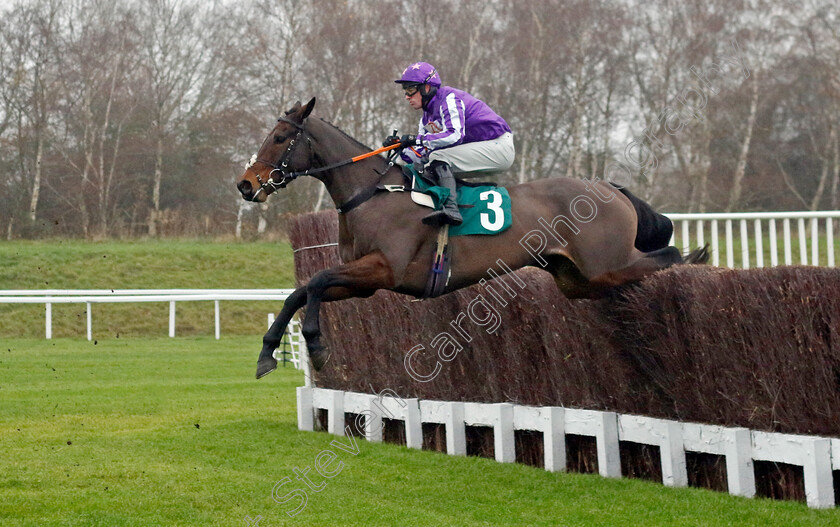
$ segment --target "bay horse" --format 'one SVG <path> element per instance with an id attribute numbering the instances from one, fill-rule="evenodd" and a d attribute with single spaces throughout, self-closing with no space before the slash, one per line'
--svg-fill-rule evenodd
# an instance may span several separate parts
<path id="1" fill-rule="evenodd" d="M 420 222 L 429 211 L 413 203 L 408 192 L 377 192 L 377 186 L 404 184 L 402 172 L 379 155 L 351 163 L 349 159 L 369 151 L 367 147 L 324 120 L 309 116 L 315 104 L 315 97 L 305 105 L 298 102 L 279 119 L 236 184 L 244 200 L 263 202 L 271 193 L 304 174 L 321 180 L 339 211 L 339 251 L 342 265 L 319 272 L 289 296 L 278 316 L 264 337 L 256 374 L 258 379 L 273 371 L 278 363 L 272 356 L 295 312 L 306 306 L 302 330 L 313 366 L 319 371 L 329 358 L 329 352 L 320 342 L 319 310 L 321 302 L 372 296 L 379 288 L 422 298 L 436 248 L 438 229 Z M 600 298 L 619 285 L 635 282 L 673 264 L 706 262 L 708 254 L 705 247 L 695 250 L 684 259 L 675 247 L 667 247 L 673 229 L 671 221 L 625 190 L 604 182 L 557 177 L 510 186 L 512 226 L 499 234 L 458 236 L 450 239 L 452 266 L 444 294 L 477 283 L 499 259 L 512 271 L 527 266 L 540 267 L 553 274 L 558 287 L 568 298 Z"/>

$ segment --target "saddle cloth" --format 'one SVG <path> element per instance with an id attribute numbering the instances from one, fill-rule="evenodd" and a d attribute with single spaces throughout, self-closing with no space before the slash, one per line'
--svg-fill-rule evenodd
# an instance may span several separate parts
<path id="1" fill-rule="evenodd" d="M 503 232 L 512 225 L 511 202 L 509 194 L 505 187 L 488 186 L 458 186 L 456 201 L 464 221 L 460 226 L 450 226 L 449 236 L 473 235 L 494 235 Z M 432 185 L 412 170 L 412 189 L 411 196 L 413 201 L 420 205 L 439 210 L 449 195 L 449 189 Z"/>

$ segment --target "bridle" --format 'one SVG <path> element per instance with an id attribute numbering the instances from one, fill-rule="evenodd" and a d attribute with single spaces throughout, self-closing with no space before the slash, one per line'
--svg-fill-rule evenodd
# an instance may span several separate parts
<path id="1" fill-rule="evenodd" d="M 254 200 L 263 190 L 268 194 L 281 188 L 285 188 L 290 182 L 301 176 L 309 176 L 339 168 L 385 152 L 391 152 L 388 156 L 386 167 L 381 171 L 376 171 L 382 179 L 388 170 L 393 166 L 398 153 L 396 149 L 400 147 L 399 142 L 325 166 L 317 168 L 312 168 L 312 142 L 310 136 L 306 132 L 303 124 L 299 124 L 285 117 L 280 117 L 277 122 L 284 122 L 295 127 L 297 131 L 279 161 L 275 163 L 259 158 L 254 154 L 246 165 L 245 170 L 249 170 L 258 162 L 273 168 L 264 182 L 257 171 L 253 171 L 255 177 L 261 186 L 249 199 Z M 302 133 L 306 139 L 310 150 L 310 167 L 298 172 L 287 172 L 288 163 Z M 379 190 L 397 191 L 396 187 L 403 187 L 399 185 L 377 185 L 365 189 L 337 208 L 340 214 L 346 213 L 369 199 Z M 276 182 L 273 176 L 274 172 L 279 172 L 281 179 Z"/>
<path id="2" fill-rule="evenodd" d="M 263 181 L 258 172 L 254 171 L 254 175 L 260 185 L 260 187 L 253 196 L 254 199 L 260 192 L 265 191 L 269 194 L 268 188 L 272 192 L 285 187 L 293 180 L 302 175 L 310 175 L 310 168 L 301 172 L 287 172 L 288 163 L 301 135 L 306 133 L 302 124 L 299 124 L 285 117 L 281 117 L 276 121 L 284 122 L 293 126 L 297 129 L 297 133 L 291 140 L 286 150 L 276 163 L 259 158 L 254 154 L 245 168 L 247 170 L 253 167 L 257 161 L 272 168 L 266 181 Z M 279 172 L 281 179 L 276 182 L 273 173 Z M 311 140 L 307 134 L 306 138 L 311 150 Z"/>

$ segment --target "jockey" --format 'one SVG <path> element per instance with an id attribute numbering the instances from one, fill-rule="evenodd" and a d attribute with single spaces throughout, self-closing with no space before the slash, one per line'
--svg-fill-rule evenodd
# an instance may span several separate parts
<path id="1" fill-rule="evenodd" d="M 413 163 L 419 172 L 427 162 L 429 169 L 426 174 L 435 184 L 449 189 L 450 194 L 441 211 L 435 211 L 424 218 L 423 223 L 436 226 L 445 224 L 458 225 L 463 222 L 455 200 L 456 188 L 453 173 L 474 172 L 492 172 L 506 170 L 512 165 L 515 153 L 511 130 L 507 123 L 482 101 L 463 91 L 442 84 L 439 75 L 433 66 L 424 62 L 416 62 L 407 67 L 396 82 L 402 86 L 408 104 L 414 109 L 423 111 L 417 135 L 390 136 L 382 143 L 386 146 L 398 143 L 402 146 L 401 158 L 407 163 Z"/>

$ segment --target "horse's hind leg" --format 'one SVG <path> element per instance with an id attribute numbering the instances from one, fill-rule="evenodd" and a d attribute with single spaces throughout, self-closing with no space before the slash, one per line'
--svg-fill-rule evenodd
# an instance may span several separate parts
<path id="1" fill-rule="evenodd" d="M 631 265 L 618 270 L 604 273 L 589 280 L 590 284 L 589 298 L 601 298 L 607 295 L 609 291 L 618 286 L 639 281 L 655 272 L 677 264 L 683 263 L 683 258 L 677 248 L 669 246 L 659 250 L 646 253 Z"/>
<path id="2" fill-rule="evenodd" d="M 307 298 L 307 294 L 306 287 L 299 287 L 287 298 L 280 313 L 264 336 L 262 349 L 258 359 L 258 363 L 256 375 L 257 380 L 275 370 L 277 366 L 277 361 L 273 356 L 274 350 L 278 348 L 288 325 L 295 313 L 306 304 Z"/>

